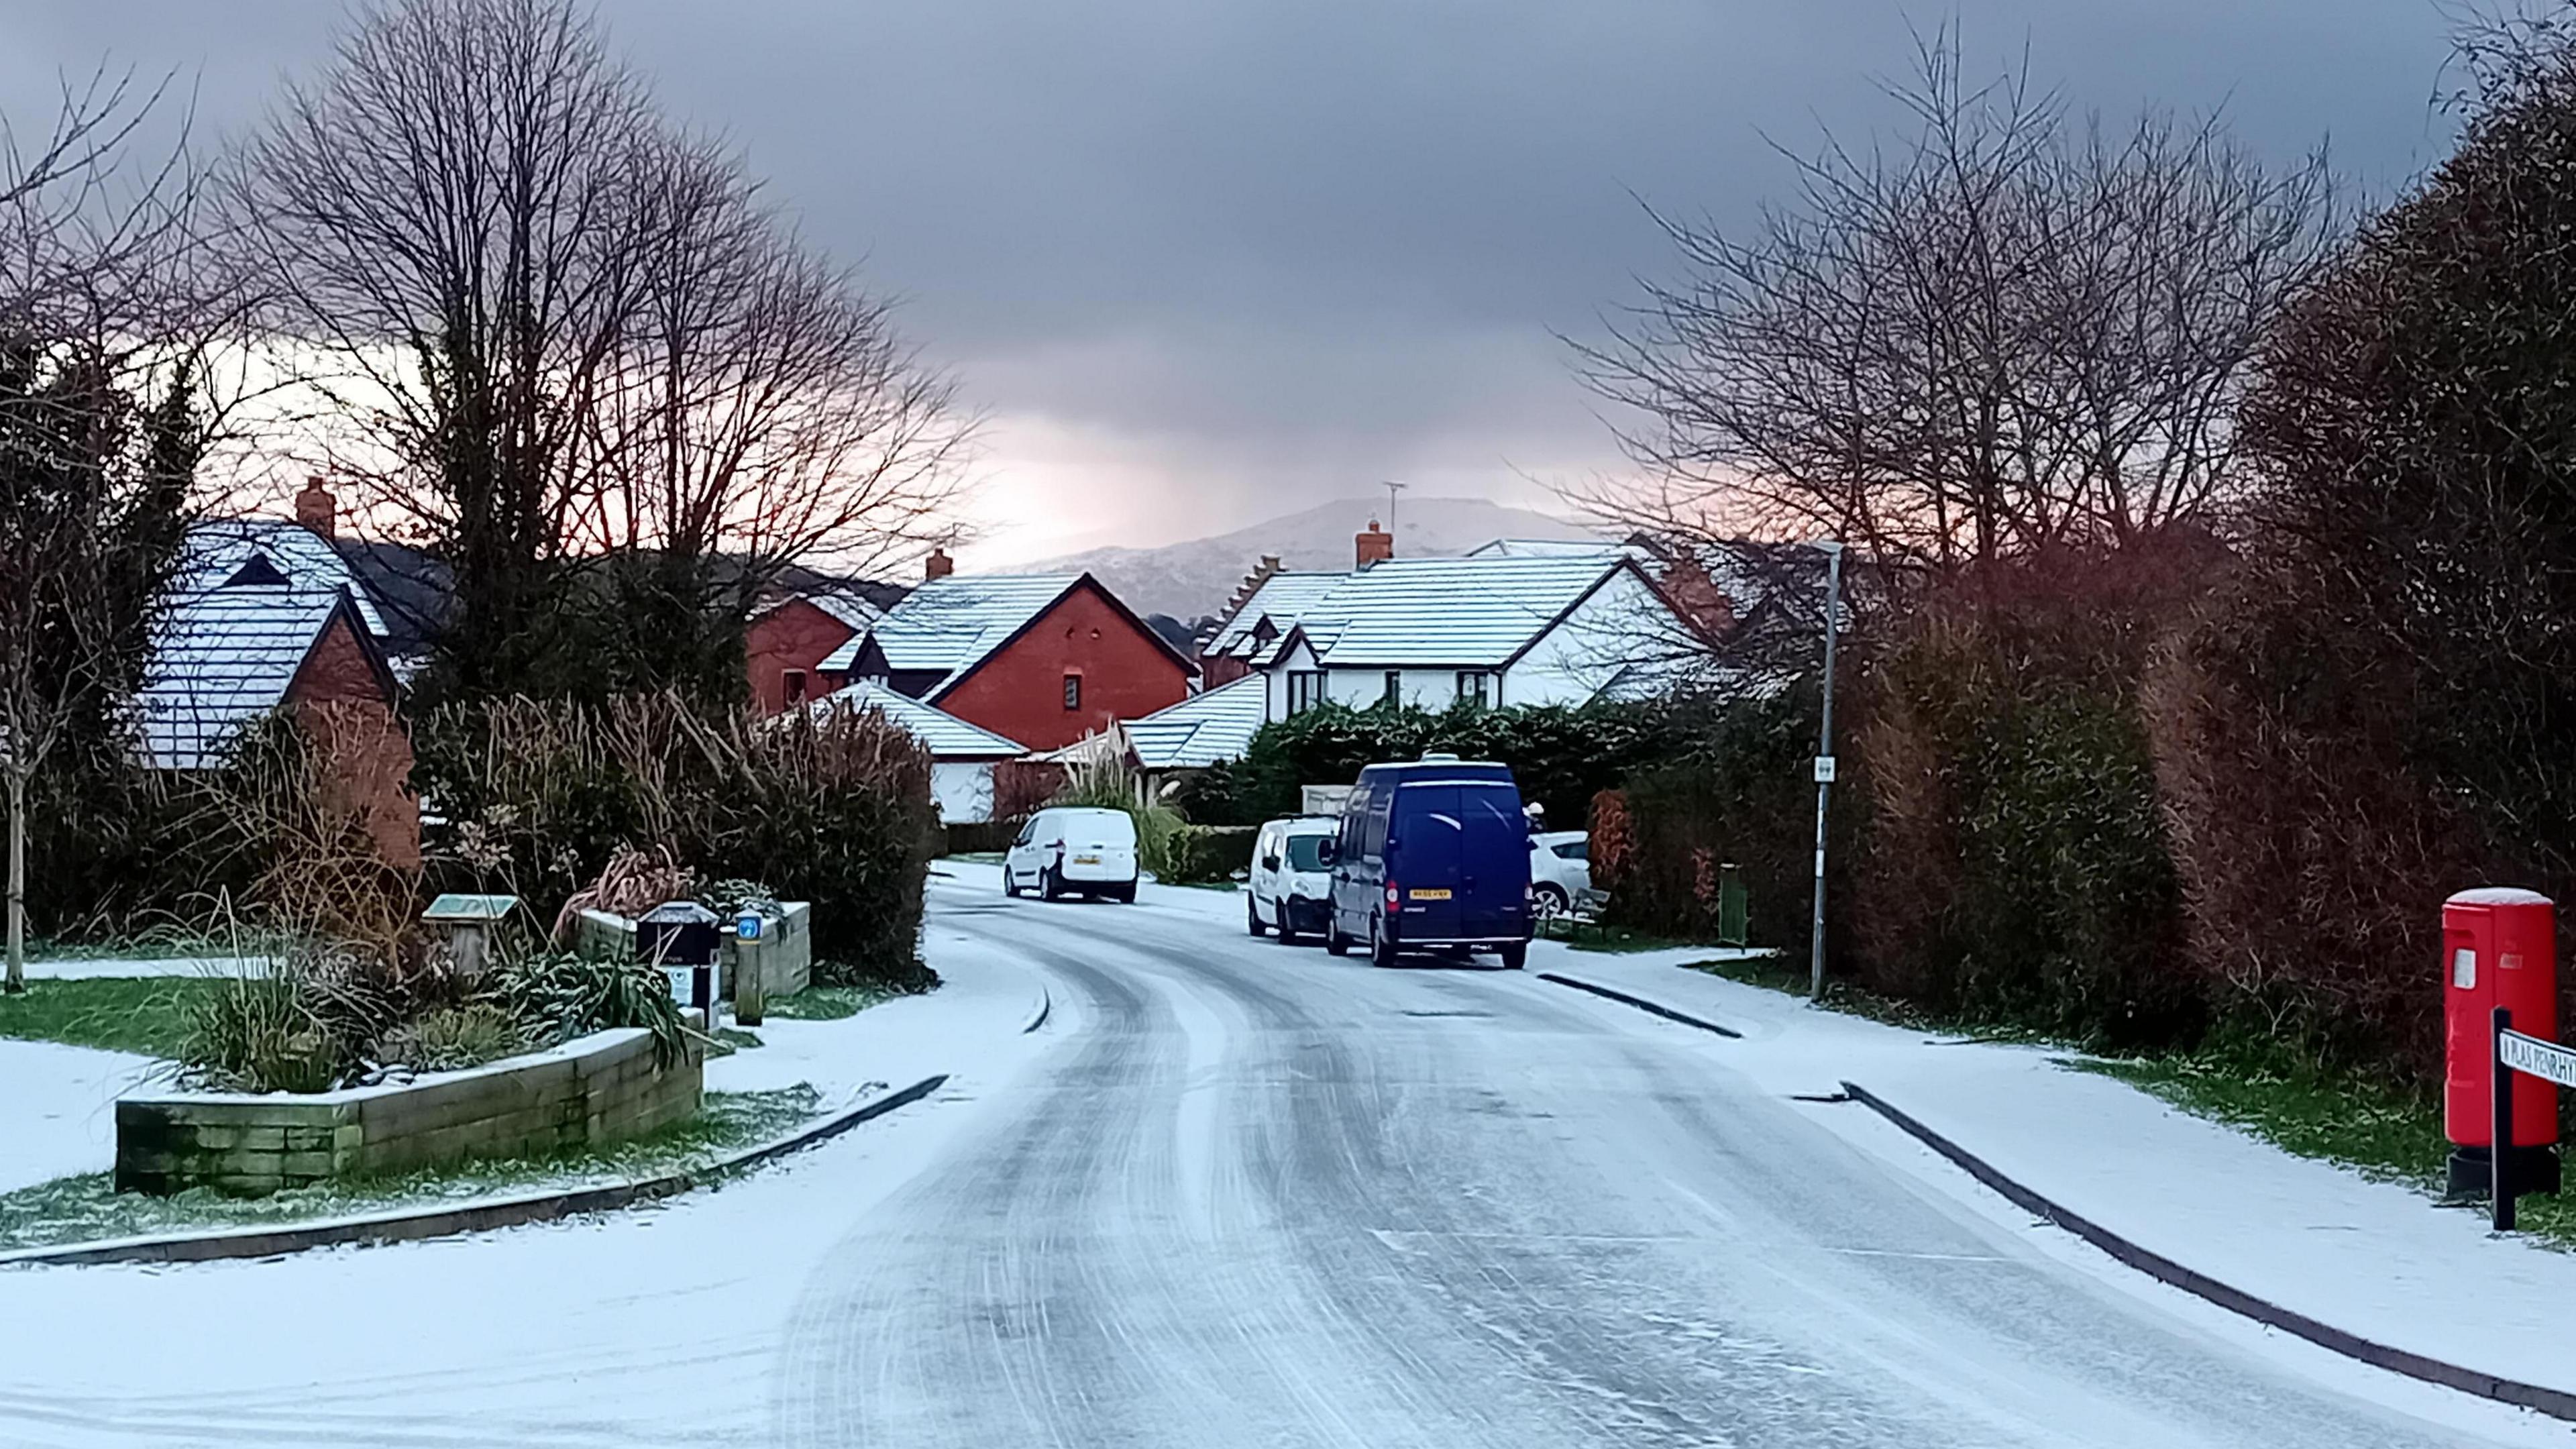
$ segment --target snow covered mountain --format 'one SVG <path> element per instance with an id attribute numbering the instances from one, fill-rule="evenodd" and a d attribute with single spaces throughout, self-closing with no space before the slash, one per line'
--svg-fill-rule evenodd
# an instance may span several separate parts
<path id="1" fill-rule="evenodd" d="M 1387 512 L 1384 498 L 1339 499 L 1224 534 L 1152 548 L 1104 548 L 1015 568 L 1014 573 L 1091 572 L 1140 614 L 1165 613 L 1183 620 L 1197 619 L 1220 608 L 1242 578 L 1264 554 L 1277 554 L 1289 570 L 1352 568 L 1355 535 Z M 1481 498 L 1403 498 L 1394 519 L 1398 557 L 1456 556 L 1496 538 L 1577 539 L 1592 536 L 1590 531 L 1561 519 Z"/>

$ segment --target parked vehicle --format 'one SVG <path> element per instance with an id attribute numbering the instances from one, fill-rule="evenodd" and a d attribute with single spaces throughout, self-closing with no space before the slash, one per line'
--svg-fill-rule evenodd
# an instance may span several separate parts
<path id="1" fill-rule="evenodd" d="M 1027 889 L 1048 900 L 1072 893 L 1129 902 L 1135 899 L 1139 873 L 1137 842 L 1132 816 L 1121 810 L 1085 807 L 1058 807 L 1041 810 L 1028 821 L 1004 857 L 1004 891 L 1012 897 Z"/>
<path id="2" fill-rule="evenodd" d="M 1366 766 L 1345 808 L 1327 857 L 1332 867 L 1331 912 L 1325 928 L 1325 948 L 1337 956 L 1362 943 L 1378 965 L 1392 965 L 1403 950 L 1492 951 L 1512 970 L 1523 967 L 1531 934 L 1529 824 L 1510 768 L 1432 753 L 1417 762 Z"/>
<path id="3" fill-rule="evenodd" d="M 1246 894 L 1247 931 L 1256 937 L 1275 929 L 1281 942 L 1293 944 L 1302 936 L 1322 936 L 1330 910 L 1331 873 L 1324 860 L 1326 843 L 1339 831 L 1339 819 L 1331 816 L 1305 816 L 1273 820 L 1263 825 L 1256 835 Z"/>
<path id="4" fill-rule="evenodd" d="M 1559 831 L 1533 835 L 1530 847 L 1532 909 L 1540 919 L 1564 915 L 1583 899 L 1592 886 L 1588 858 L 1589 833 L 1583 831 Z"/>

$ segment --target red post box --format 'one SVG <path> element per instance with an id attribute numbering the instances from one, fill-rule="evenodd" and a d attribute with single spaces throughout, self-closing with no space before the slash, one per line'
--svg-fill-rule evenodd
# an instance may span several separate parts
<path id="1" fill-rule="evenodd" d="M 2495 1057 L 2493 1009 L 2508 1008 L 2516 1031 L 2549 1040 L 2558 1038 L 2554 903 L 2530 890 L 2485 888 L 2455 894 L 2444 905 L 2442 934 L 2446 1049 L 2445 1120 L 2452 1151 L 2449 1178 L 2454 1195 L 2483 1192 L 2491 1179 L 2492 1083 Z M 2527 1191 L 2556 1191 L 2558 1184 L 2556 1089 L 2545 1080 L 2517 1073 L 2513 1085 L 2513 1171 Z"/>

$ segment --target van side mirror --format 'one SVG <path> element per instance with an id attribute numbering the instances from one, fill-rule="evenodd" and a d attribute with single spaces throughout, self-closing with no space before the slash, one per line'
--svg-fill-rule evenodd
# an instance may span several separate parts
<path id="1" fill-rule="evenodd" d="M 1281 864 L 1281 858 L 1276 854 L 1270 854 L 1262 857 L 1261 864 L 1265 870 L 1277 870 Z"/>

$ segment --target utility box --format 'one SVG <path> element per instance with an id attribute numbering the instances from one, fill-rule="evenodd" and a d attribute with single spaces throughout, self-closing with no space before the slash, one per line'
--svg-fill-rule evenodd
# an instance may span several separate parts
<path id="1" fill-rule="evenodd" d="M 718 989 L 717 970 L 723 943 L 720 917 L 704 906 L 693 900 L 675 900 L 656 907 L 636 919 L 635 946 L 638 958 L 660 967 L 671 980 L 674 998 L 692 1009 L 703 1010 L 706 1030 L 714 1030 Z"/>
<path id="2" fill-rule="evenodd" d="M 2455 894 L 2444 904 L 2442 939 L 2445 1012 L 2445 1125 L 2451 1144 L 2448 1183 L 2454 1196 L 2484 1192 L 2492 1182 L 2493 1083 L 2496 1048 L 2493 1011 L 2508 1008 L 2515 1031 L 2547 1040 L 2558 1039 L 2554 903 L 2542 894 L 2511 888 L 2484 888 Z M 2556 1192 L 2559 1185 L 2556 1088 L 2536 1076 L 2514 1073 L 2512 1175 L 2530 1191 Z"/>

